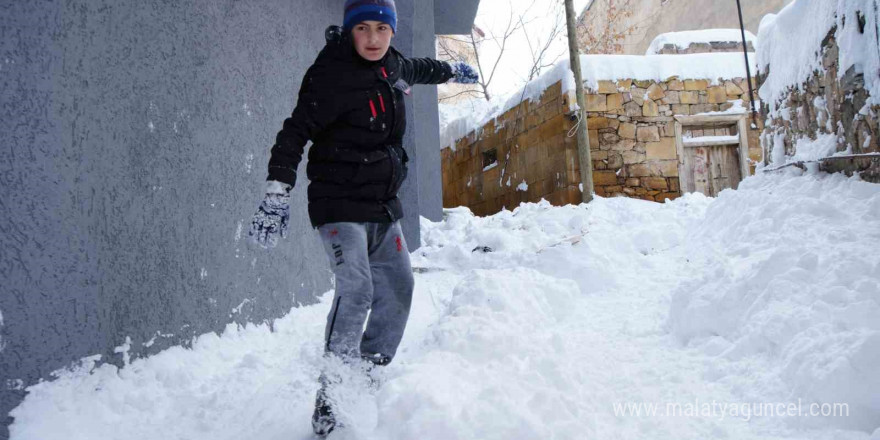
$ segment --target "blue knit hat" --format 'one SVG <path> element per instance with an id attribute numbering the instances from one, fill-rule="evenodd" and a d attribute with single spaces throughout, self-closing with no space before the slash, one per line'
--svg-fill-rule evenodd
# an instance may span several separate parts
<path id="1" fill-rule="evenodd" d="M 343 28 L 344 32 L 349 32 L 357 24 L 367 20 L 373 20 L 385 23 L 389 25 L 396 34 L 397 16 L 394 0 L 347 0 L 345 4 L 345 10 Z"/>

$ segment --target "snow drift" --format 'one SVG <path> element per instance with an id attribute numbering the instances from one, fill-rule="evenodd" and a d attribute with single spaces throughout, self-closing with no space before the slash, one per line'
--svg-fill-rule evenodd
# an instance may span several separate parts
<path id="1" fill-rule="evenodd" d="M 674 290 L 667 326 L 680 341 L 733 360 L 766 355 L 779 379 L 787 384 L 792 395 L 819 402 L 848 402 L 852 416 L 834 420 L 842 426 L 870 431 L 880 426 L 880 328 L 880 264 L 876 250 L 880 240 L 880 186 L 852 180 L 842 175 L 808 174 L 794 180 L 781 175 L 746 179 L 738 191 L 728 191 L 707 209 L 705 220 L 694 224 L 685 252 L 703 269 Z M 760 200 L 750 196 L 756 193 L 765 195 Z"/>
<path id="2" fill-rule="evenodd" d="M 373 393 L 356 384 L 345 392 L 342 408 L 349 426 L 328 439 L 639 439 L 668 440 L 686 438 L 867 440 L 878 426 L 878 340 L 880 187 L 841 175 L 807 174 L 792 168 L 777 174 L 748 177 L 736 191 L 724 190 L 715 199 L 692 193 L 664 204 L 625 198 L 598 198 L 590 204 L 555 207 L 544 201 L 477 218 L 466 208 L 449 209 L 443 222 L 422 221 L 423 246 L 411 255 L 417 271 L 413 310 L 396 360 L 382 371 L 383 386 Z M 119 368 L 109 365 L 93 366 L 93 359 L 51 381 L 31 386 L 23 403 L 13 411 L 12 440 L 145 439 L 313 439 L 309 424 L 322 356 L 322 335 L 332 292 L 326 292 L 317 304 L 295 308 L 272 325 L 228 326 L 223 335 L 203 334 L 190 349 L 175 347 Z M 715 413 L 690 416 L 620 412 L 623 404 L 798 402 L 848 402 L 849 417 L 782 417 L 763 414 L 748 418 Z"/>

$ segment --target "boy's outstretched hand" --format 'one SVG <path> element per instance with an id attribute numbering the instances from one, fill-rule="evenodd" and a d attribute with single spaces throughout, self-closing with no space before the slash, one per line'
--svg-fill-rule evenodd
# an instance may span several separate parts
<path id="1" fill-rule="evenodd" d="M 285 238 L 287 234 L 289 221 L 289 195 L 290 185 L 286 185 L 279 182 L 269 181 L 267 192 L 263 201 L 254 215 L 251 229 L 249 234 L 257 244 L 266 249 L 277 246 L 278 237 Z"/>
<path id="2" fill-rule="evenodd" d="M 450 79 L 450 82 L 465 84 L 476 84 L 479 80 L 479 76 L 475 69 L 467 63 L 461 62 L 451 63 L 452 71 L 454 77 Z"/>

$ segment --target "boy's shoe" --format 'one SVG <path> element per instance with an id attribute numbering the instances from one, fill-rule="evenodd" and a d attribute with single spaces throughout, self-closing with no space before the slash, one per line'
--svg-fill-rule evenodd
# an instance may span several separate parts
<path id="1" fill-rule="evenodd" d="M 318 379 L 321 384 L 316 396 L 315 409 L 311 420 L 313 429 L 316 435 L 325 436 L 332 432 L 337 427 L 341 428 L 342 424 L 336 419 L 336 415 L 330 401 L 327 396 L 327 389 L 332 381 L 327 376 L 323 375 Z M 371 355 L 362 355 L 361 357 L 364 362 L 362 371 L 369 377 L 371 389 L 376 390 L 381 383 L 381 379 L 371 371 L 377 366 L 383 366 L 388 364 L 392 360 L 387 356 L 378 353 Z"/>
<path id="2" fill-rule="evenodd" d="M 382 380 L 381 373 L 377 371 L 372 371 L 378 366 L 384 366 L 391 362 L 391 358 L 380 353 L 378 353 L 371 355 L 361 355 L 362 359 L 366 362 L 365 372 L 370 381 L 370 388 L 375 392 L 381 386 Z"/>
<path id="3" fill-rule="evenodd" d="M 386 355 L 379 353 L 374 354 L 362 354 L 361 356 L 363 360 L 369 361 L 372 365 L 377 366 L 384 366 L 391 362 L 391 358 Z"/>
<path id="4" fill-rule="evenodd" d="M 312 423 L 313 431 L 320 436 L 324 436 L 333 431 L 337 424 L 334 412 L 325 394 L 326 387 L 322 386 L 317 393 L 315 408 L 311 421 Z"/>

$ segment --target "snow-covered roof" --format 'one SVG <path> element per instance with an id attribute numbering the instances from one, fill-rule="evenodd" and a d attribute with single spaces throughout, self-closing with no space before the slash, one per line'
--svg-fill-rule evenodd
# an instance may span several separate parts
<path id="1" fill-rule="evenodd" d="M 822 67 L 821 50 L 823 41 L 830 31 L 836 27 L 836 40 L 839 46 L 839 75 L 853 67 L 860 73 L 873 72 L 865 75 L 865 86 L 871 96 L 869 104 L 880 105 L 880 76 L 876 72 L 880 71 L 880 55 L 877 40 L 877 17 L 873 0 L 831 0 L 815 1 L 795 0 L 777 14 L 768 14 L 761 22 L 758 38 L 762 44 L 757 57 L 762 74 L 767 75 L 759 93 L 760 97 L 774 109 L 778 100 L 784 97 L 788 89 L 800 86 L 810 78 L 814 71 Z M 863 34 L 859 25 L 859 18 L 864 21 Z"/>
<path id="2" fill-rule="evenodd" d="M 679 55 L 654 55 L 648 56 L 626 55 L 580 55 L 583 82 L 587 89 L 597 90 L 599 81 L 636 80 L 652 80 L 661 82 L 671 78 L 708 80 L 715 85 L 724 80 L 747 77 L 743 54 L 732 52 Z M 440 134 L 441 148 L 448 146 L 454 148 L 454 142 L 525 100 L 537 100 L 550 85 L 562 81 L 562 94 L 575 90 L 575 83 L 568 57 L 556 63 L 552 69 L 511 94 L 495 99 L 491 102 L 465 103 L 458 106 L 441 106 Z M 756 71 L 755 56 L 750 56 L 752 72 Z"/>
<path id="3" fill-rule="evenodd" d="M 662 49 L 667 45 L 673 45 L 679 49 L 687 49 L 692 43 L 710 43 L 741 42 L 742 38 L 741 29 L 711 29 L 687 31 L 664 33 L 657 36 L 652 42 L 645 55 L 652 55 L 659 54 Z M 753 47 L 757 47 L 757 37 L 750 32 L 746 31 L 746 41 L 752 44 Z"/>

